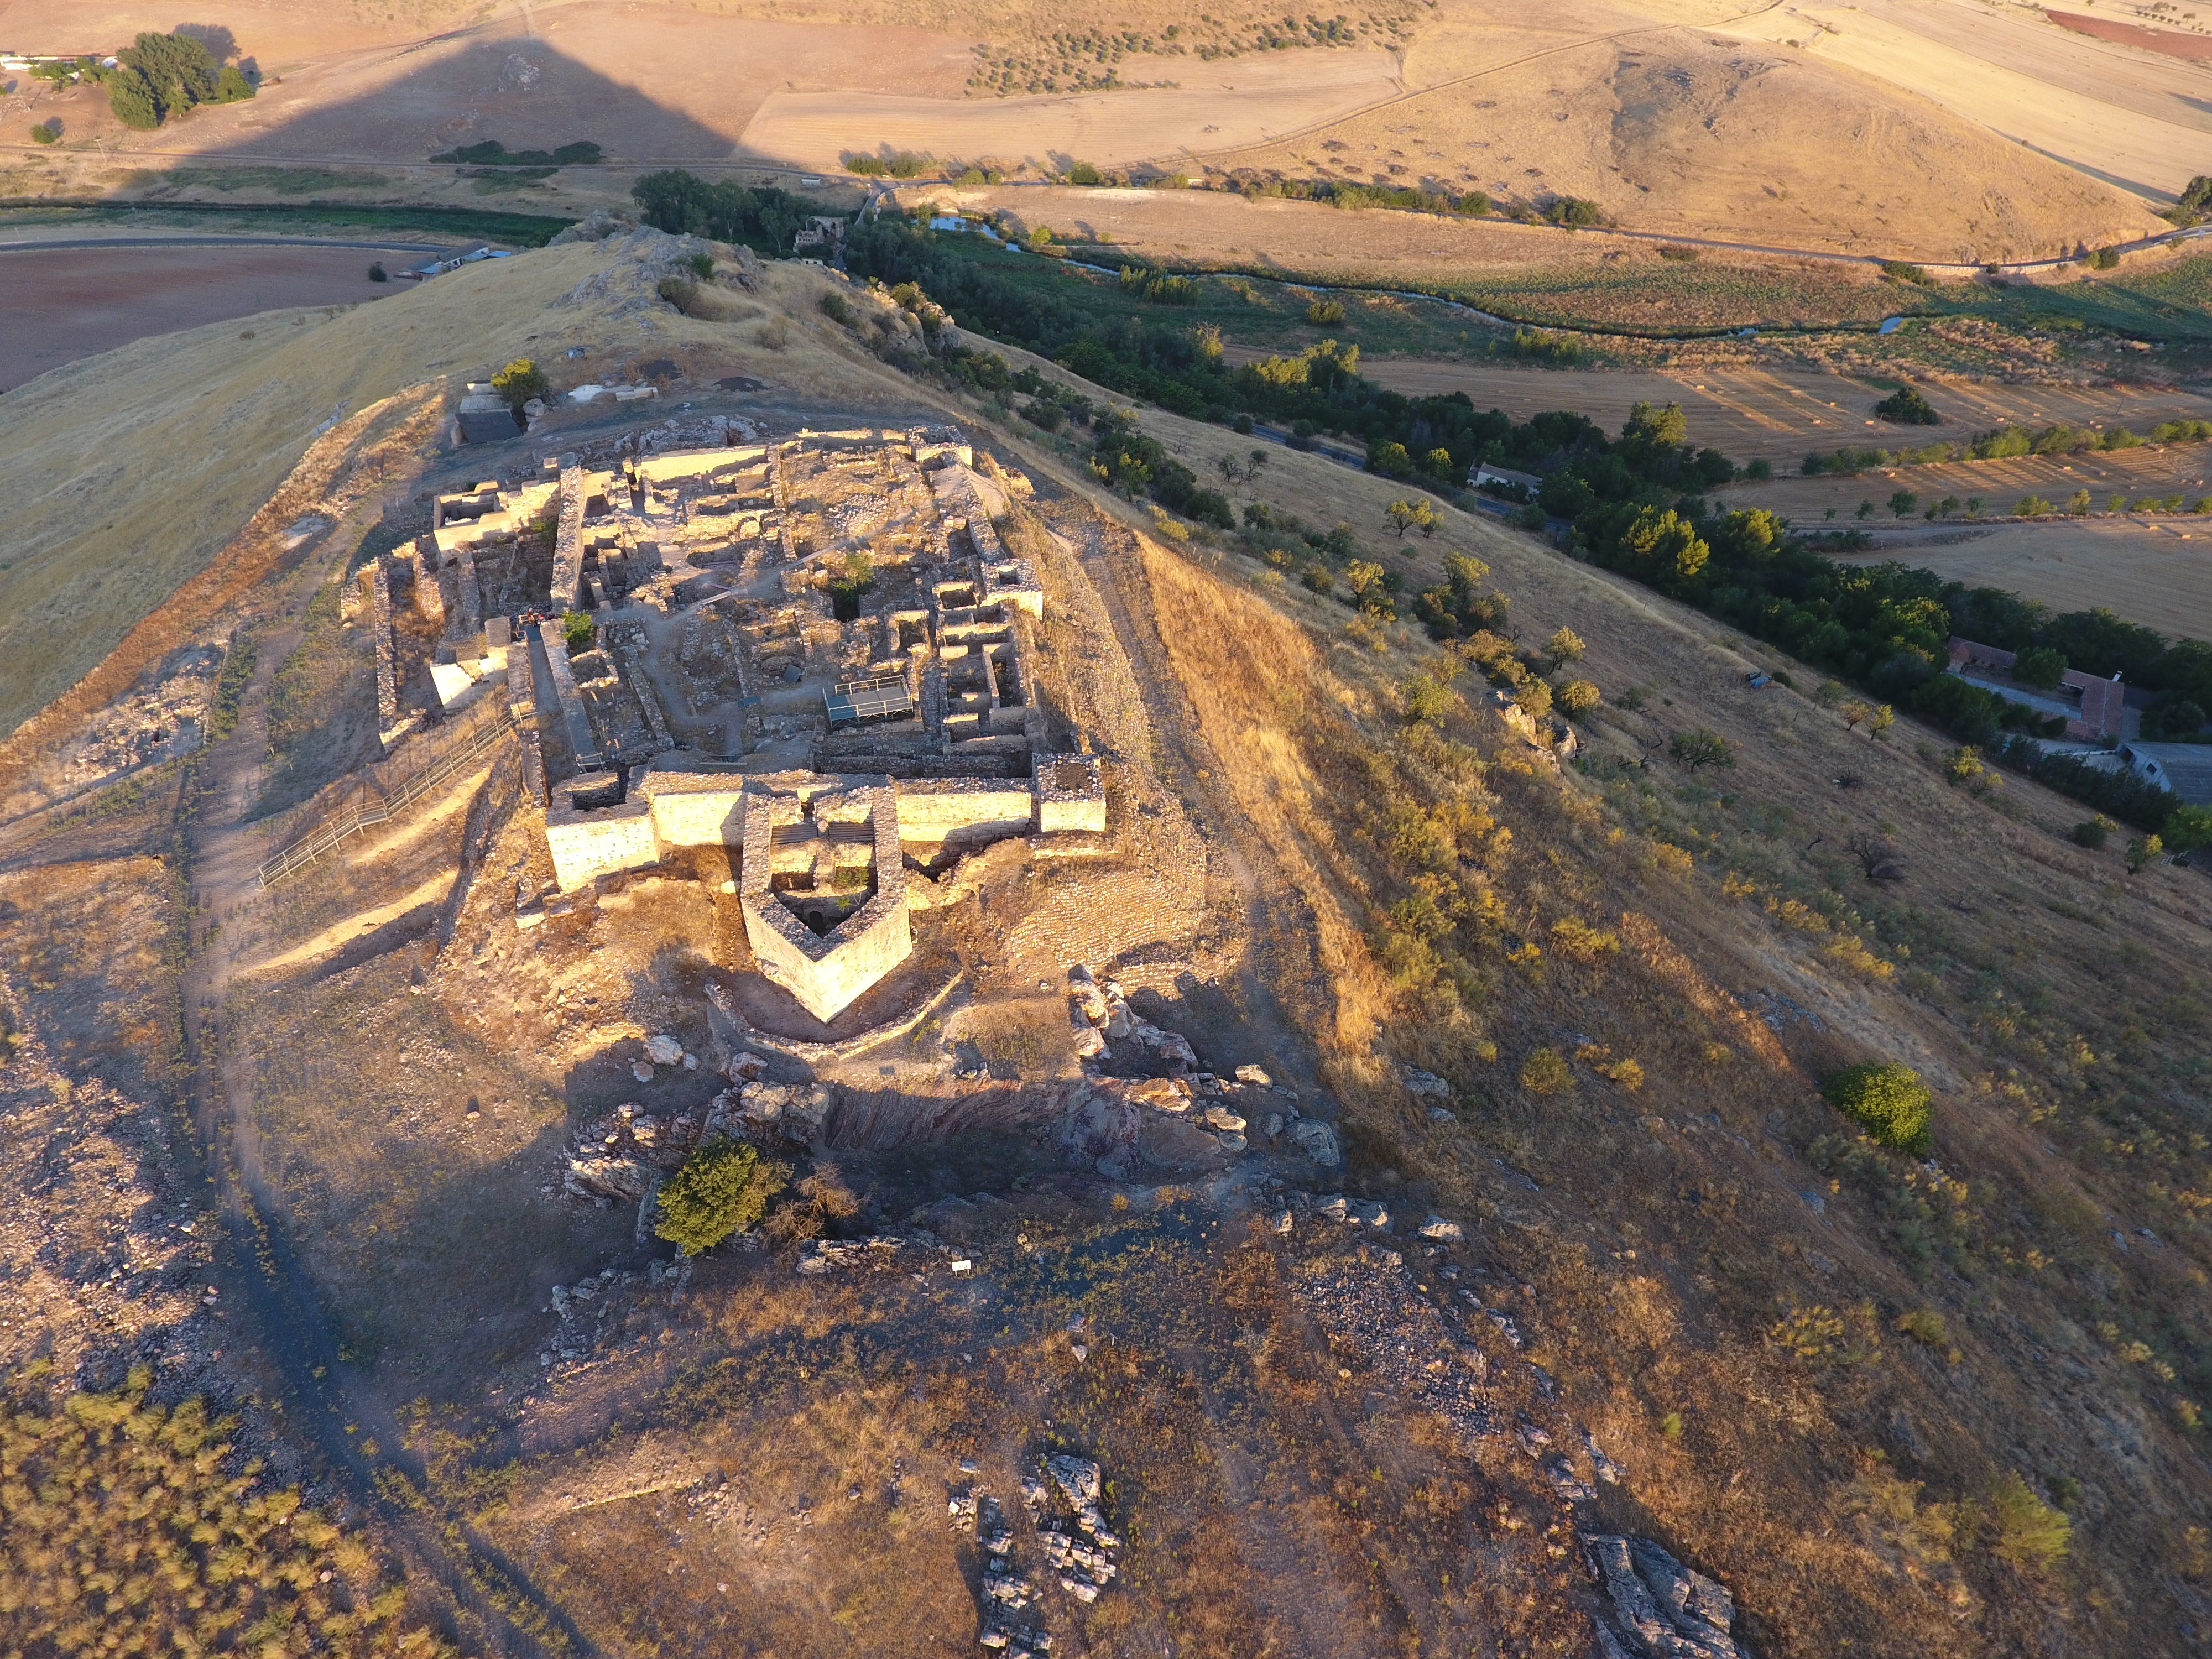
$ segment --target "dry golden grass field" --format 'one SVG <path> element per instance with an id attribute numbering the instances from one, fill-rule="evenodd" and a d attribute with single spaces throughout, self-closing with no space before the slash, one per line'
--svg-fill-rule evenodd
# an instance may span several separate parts
<path id="1" fill-rule="evenodd" d="M 1052 173 L 1077 160 L 1219 176 L 1235 171 L 1486 191 L 1510 203 L 1582 196 L 1632 228 L 1791 247 L 1959 261 L 2048 257 L 2161 229 L 2149 211 L 2212 165 L 2212 120 L 2189 102 L 2186 64 L 2010 14 L 1988 16 L 1948 0 L 1818 15 L 1708 0 L 1578 0 L 1536 17 L 1467 0 L 1288 21 L 1253 8 L 1197 16 L 1143 3 L 1080 24 L 1035 5 L 639 5 L 573 0 L 511 14 L 363 8 L 318 26 L 251 9 L 228 23 L 239 50 L 276 77 L 260 97 L 139 136 L 120 128 L 94 89 L 25 91 L 0 111 L 16 191 L 128 187 L 155 158 L 392 170 L 419 196 L 495 190 L 554 201 L 589 200 L 609 179 L 576 169 L 551 182 L 454 178 L 428 158 L 453 145 L 495 137 L 514 149 L 592 138 L 615 164 L 743 162 L 830 171 L 848 153 L 922 149 L 945 163 Z M 149 19 L 52 0 L 15 0 L 4 17 L 28 50 L 113 45 Z M 45 152 L 26 142 L 33 120 L 60 118 L 64 142 Z M 1232 220 L 1200 235 L 1209 251 L 1240 240 Z"/>

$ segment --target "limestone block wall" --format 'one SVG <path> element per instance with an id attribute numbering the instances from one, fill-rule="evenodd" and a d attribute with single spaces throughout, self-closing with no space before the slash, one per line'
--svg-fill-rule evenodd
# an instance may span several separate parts
<path id="1" fill-rule="evenodd" d="M 509 715 L 515 724 L 522 751 L 524 791 L 533 805 L 542 808 L 546 803 L 547 796 L 542 749 L 538 725 L 533 665 L 526 638 L 504 647 L 506 655 L 507 691 Z"/>
<path id="2" fill-rule="evenodd" d="M 574 890 L 599 875 L 652 865 L 659 858 L 649 805 L 640 799 L 586 811 L 556 806 L 546 812 L 545 832 L 562 890 Z"/>
<path id="3" fill-rule="evenodd" d="M 582 467 L 571 465 L 562 471 L 560 479 L 560 506 L 550 592 L 551 605 L 561 611 L 577 610 L 581 590 L 583 546 L 582 527 L 587 485 Z"/>
<path id="4" fill-rule="evenodd" d="M 1102 763 L 1097 756 L 1084 754 L 1039 755 L 1033 761 L 1036 830 L 1041 833 L 1075 832 L 1103 833 L 1108 826 Z"/>
<path id="5" fill-rule="evenodd" d="M 902 779 L 896 786 L 897 838 L 903 843 L 936 844 L 951 839 L 1025 834 L 1030 829 L 1035 810 L 1031 786 L 1009 779 Z"/>
<path id="6" fill-rule="evenodd" d="M 818 1019 L 831 1020 L 910 954 L 912 946 L 909 912 L 895 802 L 888 783 L 844 793 L 869 795 L 869 823 L 873 833 L 875 892 L 865 905 L 827 934 L 816 935 L 771 890 L 772 839 L 776 823 L 795 819 L 802 807 L 799 795 L 758 788 L 744 796 L 740 901 L 750 943 L 764 974 L 785 988 Z"/>
<path id="7" fill-rule="evenodd" d="M 665 787 L 661 775 L 648 774 L 639 791 L 650 802 L 656 835 L 664 848 L 737 845 L 742 840 L 742 778 L 714 778 L 712 787 Z"/>

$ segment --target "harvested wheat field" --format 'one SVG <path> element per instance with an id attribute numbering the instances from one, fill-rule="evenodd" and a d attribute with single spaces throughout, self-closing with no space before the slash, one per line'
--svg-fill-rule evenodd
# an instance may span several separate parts
<path id="1" fill-rule="evenodd" d="M 954 171 L 970 164 L 1057 171 L 1078 158 L 1101 166 L 1162 165 L 1227 145 L 1261 143 L 1299 128 L 1334 120 L 1401 90 L 1398 59 L 1385 52 L 1296 52 L 1279 61 L 1249 58 L 1175 64 L 1173 84 L 1100 94 L 962 100 L 868 95 L 849 91 L 772 94 L 744 129 L 738 148 L 747 156 L 835 170 L 848 154 L 910 151 L 943 158 Z"/>
<path id="2" fill-rule="evenodd" d="M 1867 560 L 1893 558 L 1934 571 L 1948 580 L 2011 590 L 2061 612 L 2105 607 L 2123 618 L 2172 635 L 2212 641 L 2212 519 L 2154 522 L 2122 519 L 2090 520 L 2077 525 L 2000 524 L 1984 530 L 1884 541 Z"/>

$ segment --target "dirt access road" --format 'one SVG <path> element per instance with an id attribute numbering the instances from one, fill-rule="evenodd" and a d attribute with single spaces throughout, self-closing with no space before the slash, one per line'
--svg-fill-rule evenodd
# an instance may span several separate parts
<path id="1" fill-rule="evenodd" d="M 403 290 L 403 283 L 371 282 L 368 264 L 380 258 L 387 269 L 444 251 L 435 245 L 410 241 L 307 241 L 291 239 L 189 237 L 0 240 L 0 282 L 9 299 L 0 309 L 0 392 L 66 364 L 138 340 L 285 308 L 360 303 Z"/>

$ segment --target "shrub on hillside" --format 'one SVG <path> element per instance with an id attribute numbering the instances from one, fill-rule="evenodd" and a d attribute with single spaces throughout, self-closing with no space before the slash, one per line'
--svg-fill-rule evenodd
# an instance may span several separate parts
<path id="1" fill-rule="evenodd" d="M 2029 1569 L 2047 1568 L 2069 1552 L 2072 1521 L 2062 1511 L 2040 1499 L 2016 1473 L 2009 1474 L 1991 1497 L 1989 1507 L 1996 1554 L 2014 1566 Z"/>
<path id="2" fill-rule="evenodd" d="M 1856 1122 L 1870 1139 L 1882 1146 L 1918 1156 L 1929 1151 L 1932 1135 L 1932 1094 L 1916 1070 L 1902 1065 L 1868 1063 L 1836 1073 L 1822 1085 L 1822 1093 L 1829 1103 Z"/>
<path id="3" fill-rule="evenodd" d="M 1536 1049 L 1525 1060 L 1520 1073 L 1520 1082 L 1528 1092 L 1540 1096 L 1553 1096 L 1565 1092 L 1574 1087 L 1573 1073 L 1566 1060 L 1556 1049 L 1547 1047 Z"/>
<path id="4" fill-rule="evenodd" d="M 494 376 L 490 383 L 494 392 L 504 399 L 519 416 L 525 405 L 533 398 L 550 401 L 552 393 L 548 378 L 532 358 L 520 358 L 511 361 Z"/>
<path id="5" fill-rule="evenodd" d="M 655 1231 L 659 1237 L 677 1244 L 683 1255 L 697 1255 L 734 1234 L 757 1225 L 788 1180 L 788 1171 L 781 1165 L 763 1162 L 752 1146 L 719 1137 L 702 1146 L 658 1190 Z"/>

